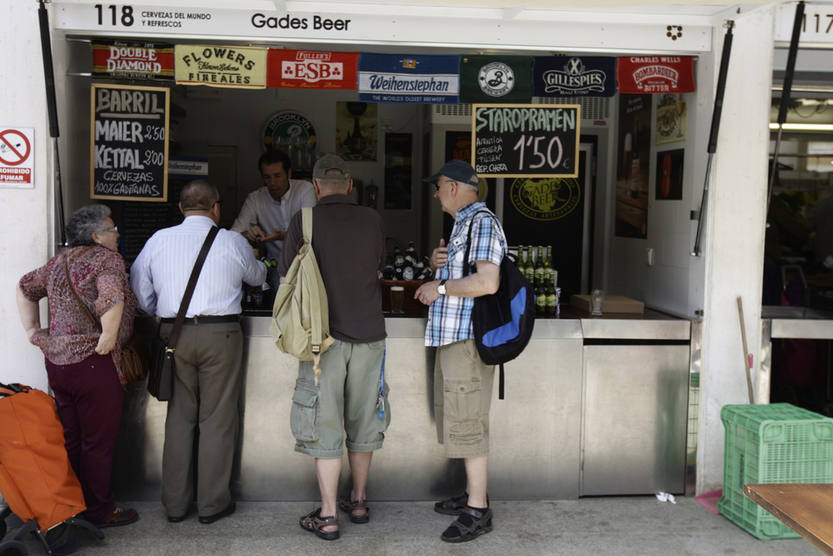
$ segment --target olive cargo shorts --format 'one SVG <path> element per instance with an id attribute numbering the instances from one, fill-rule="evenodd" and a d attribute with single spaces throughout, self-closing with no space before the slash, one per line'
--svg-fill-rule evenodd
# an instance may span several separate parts
<path id="1" fill-rule="evenodd" d="M 487 455 L 489 450 L 489 414 L 493 388 L 494 366 L 485 364 L 480 358 L 473 339 L 469 339 L 438 347 L 436 352 L 434 374 L 434 405 L 437 428 L 438 441 L 445 446 L 445 453 L 447 458 L 465 458 Z"/>
<path id="2" fill-rule="evenodd" d="M 385 351 L 385 340 L 368 343 L 352 343 L 336 340 L 320 358 L 321 373 L 317 387 L 314 382 L 313 361 L 301 361 L 291 409 L 290 422 L 293 435 L 296 439 L 295 451 L 321 458 L 338 458 L 342 456 L 345 431 L 347 449 L 354 452 L 370 452 L 381 448 L 391 417 L 388 395 L 388 385 L 384 383 L 384 416 L 379 418 L 377 405 L 380 386 L 380 377 Z"/>

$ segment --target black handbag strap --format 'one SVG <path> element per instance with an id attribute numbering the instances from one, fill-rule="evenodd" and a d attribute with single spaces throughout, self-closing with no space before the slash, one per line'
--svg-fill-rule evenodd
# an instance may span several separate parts
<path id="1" fill-rule="evenodd" d="M 219 231 L 219 227 L 213 226 L 207 235 L 202 246 L 193 268 L 180 305 L 177 316 L 172 328 L 170 336 L 167 342 L 167 348 L 171 351 L 175 350 L 176 345 L 184 323 L 187 310 L 194 292 L 197 281 L 208 253 L 213 242 Z"/>

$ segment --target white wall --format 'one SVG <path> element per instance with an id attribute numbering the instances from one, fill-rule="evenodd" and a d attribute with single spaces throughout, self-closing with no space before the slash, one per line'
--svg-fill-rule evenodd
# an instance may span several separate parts
<path id="1" fill-rule="evenodd" d="M 0 367 L 0 382 L 20 382 L 44 389 L 47 383 L 42 353 L 27 341 L 18 316 L 15 298 L 17 282 L 23 274 L 45 263 L 49 249 L 51 216 L 49 210 L 48 163 L 50 147 L 36 1 L 5 3 L 4 14 L 0 19 L 0 34 L 3 38 L 3 55 L 0 60 L 0 127 L 27 127 L 35 129 L 34 155 L 34 189 L 14 189 L 0 188 L 0 221 L 3 230 L 0 236 L 0 259 L 2 266 L 0 273 L 0 349 L 4 362 Z"/>
<path id="2" fill-rule="evenodd" d="M 748 347 L 756 354 L 761 334 L 760 319 L 769 132 L 768 128 L 773 48 L 770 30 L 773 25 L 772 8 L 766 8 L 737 16 L 719 139 L 715 159 L 704 252 L 706 257 L 706 299 L 703 340 L 703 369 L 701 383 L 697 492 L 712 490 L 722 484 L 723 470 L 724 429 L 720 420 L 720 410 L 724 404 L 748 404 L 741 338 L 736 298 L 742 296 Z M 720 52 L 723 44 L 716 44 L 715 51 Z"/>

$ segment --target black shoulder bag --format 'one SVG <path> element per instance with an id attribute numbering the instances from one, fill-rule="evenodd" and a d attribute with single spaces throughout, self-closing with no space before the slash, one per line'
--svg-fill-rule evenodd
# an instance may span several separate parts
<path id="1" fill-rule="evenodd" d="M 220 228 L 213 226 L 209 232 L 203 244 L 193 268 L 179 308 L 177 316 L 168 339 L 163 339 L 159 333 L 155 335 L 151 351 L 151 360 L 147 388 L 149 393 L 160 401 L 168 401 L 172 398 L 173 381 L 175 369 L 175 349 L 198 278 L 210 248 Z"/>
<path id="2" fill-rule="evenodd" d="M 517 268 L 507 252 L 500 263 L 500 279 L 498 291 L 493 294 L 475 297 L 472 312 L 472 322 L 475 343 L 481 360 L 488 365 L 499 365 L 499 399 L 504 399 L 504 364 L 518 356 L 529 342 L 535 322 L 535 300 L 533 288 Z M 490 218 L 496 218 L 491 212 L 483 210 L 475 213 L 469 226 L 465 255 L 463 262 L 464 276 L 471 274 L 473 265 L 468 262 L 471 243 L 471 233 L 474 223 L 474 217 L 481 213 L 486 214 Z"/>

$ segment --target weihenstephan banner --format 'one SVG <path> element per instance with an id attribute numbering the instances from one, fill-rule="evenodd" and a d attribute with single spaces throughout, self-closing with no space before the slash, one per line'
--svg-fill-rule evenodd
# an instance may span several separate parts
<path id="1" fill-rule="evenodd" d="M 365 102 L 374 102 L 436 104 L 459 104 L 460 82 L 459 72 L 460 64 L 460 57 L 456 55 L 394 55 L 361 53 L 359 60 L 359 78 L 358 82 L 359 100 Z"/>
<path id="2" fill-rule="evenodd" d="M 579 96 L 612 97 L 616 92 L 616 58 L 610 57 L 547 56 L 549 57 L 535 57 L 533 67 L 533 81 L 534 95 L 538 97 L 575 97 Z"/>

